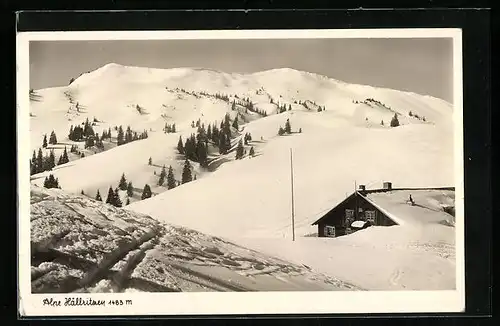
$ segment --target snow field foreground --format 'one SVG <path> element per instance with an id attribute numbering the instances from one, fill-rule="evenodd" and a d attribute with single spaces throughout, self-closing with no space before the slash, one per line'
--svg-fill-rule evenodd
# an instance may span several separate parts
<path id="1" fill-rule="evenodd" d="M 46 189 L 33 186 L 31 192 L 31 284 L 33 293 L 106 292 L 134 292 L 252 291 L 353 290 L 360 289 L 334 278 L 313 272 L 310 268 L 261 254 L 216 237 L 212 237 L 189 229 L 176 227 L 163 223 L 144 215 L 125 211 L 81 196 L 69 195 L 58 189 Z"/>

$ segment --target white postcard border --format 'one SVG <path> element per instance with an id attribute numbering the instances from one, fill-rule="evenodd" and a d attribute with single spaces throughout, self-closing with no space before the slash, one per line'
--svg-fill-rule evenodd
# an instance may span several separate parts
<path id="1" fill-rule="evenodd" d="M 465 309 L 464 186 L 463 147 L 462 58 L 462 34 L 460 29 L 440 28 L 436 29 L 352 29 L 330 30 L 248 30 L 172 31 L 108 31 L 86 32 L 23 32 L 17 34 L 17 122 L 19 231 L 18 236 L 19 261 L 18 290 L 19 294 L 18 307 L 21 316 L 36 316 L 99 315 L 104 316 L 127 315 L 161 315 L 264 314 L 383 313 L 414 313 L 459 312 Z M 185 39 L 278 39 L 283 38 L 291 39 L 312 38 L 453 38 L 455 148 L 456 224 L 456 291 L 370 291 L 348 292 L 339 291 L 287 292 L 235 292 L 217 293 L 207 292 L 185 293 L 123 293 L 97 294 L 31 294 L 30 277 L 30 213 L 29 146 L 25 146 L 29 140 L 29 41 L 108 40 L 162 40 Z M 78 298 L 98 300 L 132 300 L 131 305 L 79 306 L 65 306 L 66 298 Z M 61 301 L 61 307 L 49 307 L 42 305 L 45 298 Z"/>

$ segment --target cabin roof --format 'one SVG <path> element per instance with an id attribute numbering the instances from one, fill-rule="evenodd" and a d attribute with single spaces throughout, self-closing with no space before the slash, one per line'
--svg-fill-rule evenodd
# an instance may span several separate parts
<path id="1" fill-rule="evenodd" d="M 449 219 L 449 215 L 443 211 L 443 207 L 454 205 L 454 187 L 443 187 L 441 188 L 405 188 L 377 189 L 360 191 L 356 191 L 333 207 L 326 213 L 311 225 L 315 225 L 322 221 L 330 212 L 356 195 L 368 202 L 389 218 L 399 225 L 408 224 L 419 224 L 438 223 L 443 221 Z M 415 205 L 411 206 L 408 202 L 411 193 Z"/>

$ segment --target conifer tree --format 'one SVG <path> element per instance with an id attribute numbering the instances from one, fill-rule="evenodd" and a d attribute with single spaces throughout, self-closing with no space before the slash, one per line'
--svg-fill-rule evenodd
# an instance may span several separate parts
<path id="1" fill-rule="evenodd" d="M 252 146 L 250 150 L 249 154 L 252 158 L 255 154 L 254 147 Z"/>
<path id="2" fill-rule="evenodd" d="M 390 125 L 392 127 L 398 127 L 400 125 L 399 122 L 396 112 L 391 120 Z"/>
<path id="3" fill-rule="evenodd" d="M 120 190 L 127 190 L 127 183 L 124 173 L 123 173 L 119 182 L 119 185 L 118 186 Z"/>
<path id="4" fill-rule="evenodd" d="M 54 150 L 51 150 L 49 156 L 47 164 L 47 168 L 50 170 L 54 168 L 55 166 L 55 157 Z"/>
<path id="5" fill-rule="evenodd" d="M 126 205 L 129 205 L 130 203 L 130 199 L 128 198 L 127 197 Z"/>
<path id="6" fill-rule="evenodd" d="M 81 195 L 85 195 L 84 191 L 82 189 L 81 191 Z"/>
<path id="7" fill-rule="evenodd" d="M 210 124 L 209 124 L 207 129 L 207 133 L 206 137 L 209 139 L 212 139 L 212 128 Z"/>
<path id="8" fill-rule="evenodd" d="M 289 134 L 291 133 L 291 127 L 289 119 L 288 118 L 285 124 L 285 132 Z"/>
<path id="9" fill-rule="evenodd" d="M 176 186 L 176 182 L 172 167 L 173 166 L 169 166 L 167 177 L 167 188 L 170 189 L 175 188 Z"/>
<path id="10" fill-rule="evenodd" d="M 115 195 L 113 190 L 111 186 L 109 188 L 107 197 L 106 202 L 108 204 L 115 205 Z"/>
<path id="11" fill-rule="evenodd" d="M 152 195 L 151 189 L 149 185 L 147 184 L 145 184 L 141 198 L 143 200 L 151 197 Z"/>
<path id="12" fill-rule="evenodd" d="M 66 146 L 65 146 L 62 156 L 62 160 L 63 164 L 66 163 L 70 162 L 69 161 L 68 154 L 67 155 L 67 150 Z"/>
<path id="13" fill-rule="evenodd" d="M 236 116 L 233 122 L 232 127 L 236 129 L 237 131 L 239 128 L 238 121 L 238 117 Z"/>
<path id="14" fill-rule="evenodd" d="M 166 174 L 166 170 L 164 165 L 163 167 L 160 174 L 158 184 L 160 186 L 162 186 L 165 180 Z"/>
<path id="15" fill-rule="evenodd" d="M 152 159 L 151 156 L 148 160 L 148 165 L 152 165 Z"/>
<path id="16" fill-rule="evenodd" d="M 280 136 L 284 134 L 285 132 L 283 128 L 283 127 L 280 126 L 279 128 L 278 135 L 280 135 Z"/>
<path id="17" fill-rule="evenodd" d="M 56 135 L 54 131 L 52 131 L 49 139 L 49 144 L 57 144 L 57 139 Z"/>
<path id="18" fill-rule="evenodd" d="M 118 207 L 122 207 L 122 202 L 120 198 L 119 192 L 119 188 L 115 188 L 114 195 L 114 202 L 115 200 L 114 206 Z"/>
<path id="19" fill-rule="evenodd" d="M 74 130 L 73 129 L 73 125 L 71 125 L 70 128 L 68 136 L 69 139 L 72 140 Z"/>
<path id="20" fill-rule="evenodd" d="M 36 174 L 37 172 L 37 164 L 36 153 L 34 149 L 33 151 L 32 158 L 31 158 L 33 173 L 31 174 Z"/>
<path id="21" fill-rule="evenodd" d="M 299 133 L 302 133 L 302 128 L 299 128 Z"/>
<path id="22" fill-rule="evenodd" d="M 128 197 L 132 197 L 133 195 L 133 187 L 132 182 L 129 181 L 127 187 L 127 195 Z"/>
<path id="23" fill-rule="evenodd" d="M 384 122 L 385 121 L 381 120 L 381 125 L 384 126 Z"/>
<path id="24" fill-rule="evenodd" d="M 183 144 L 182 138 L 180 135 L 177 147 L 177 149 L 180 154 L 184 154 L 185 152 L 185 150 Z"/>
<path id="25" fill-rule="evenodd" d="M 241 139 L 240 139 L 237 146 L 236 153 L 236 158 L 237 160 L 243 158 L 244 154 L 244 149 L 243 144 Z"/>
<path id="26" fill-rule="evenodd" d="M 171 128 L 172 133 L 176 133 L 176 124 L 174 123 Z"/>
<path id="27" fill-rule="evenodd" d="M 203 140 L 199 139 L 197 145 L 197 157 L 198 161 L 202 167 L 207 167 L 208 164 L 207 163 L 208 156 L 207 149 Z"/>
<path id="28" fill-rule="evenodd" d="M 102 199 L 99 191 L 98 189 L 96 195 L 95 200 L 100 201 L 102 201 Z"/>
<path id="29" fill-rule="evenodd" d="M 38 153 L 36 160 L 37 171 L 38 173 L 43 171 L 43 156 L 41 148 L 39 148 Z"/>
<path id="30" fill-rule="evenodd" d="M 124 133 L 121 125 L 118 129 L 117 140 L 117 145 L 119 146 L 123 144 L 124 144 Z"/>
<path id="31" fill-rule="evenodd" d="M 413 115 L 412 111 L 409 111 L 409 116 L 412 117 Z"/>
<path id="32" fill-rule="evenodd" d="M 47 147 L 47 136 L 45 133 L 43 140 L 43 142 L 42 147 L 45 148 Z"/>
<path id="33" fill-rule="evenodd" d="M 188 159 L 186 159 L 185 162 L 183 169 L 182 176 L 182 184 L 192 181 L 192 178 L 191 165 Z"/>

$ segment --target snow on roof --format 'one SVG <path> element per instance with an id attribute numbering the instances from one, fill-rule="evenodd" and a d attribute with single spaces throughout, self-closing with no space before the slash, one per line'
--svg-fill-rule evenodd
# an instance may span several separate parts
<path id="1" fill-rule="evenodd" d="M 359 220 L 355 221 L 351 224 L 351 227 L 356 228 L 360 228 L 364 227 L 367 222 L 366 221 L 362 221 Z"/>
<path id="2" fill-rule="evenodd" d="M 439 223 L 450 219 L 450 215 L 444 212 L 443 208 L 453 206 L 455 197 L 453 190 L 435 189 L 413 189 L 409 190 L 395 190 L 384 192 L 379 192 L 369 193 L 364 197 L 375 206 L 383 213 L 400 225 L 405 224 L 430 224 Z M 409 202 L 410 194 L 414 203 L 413 205 Z"/>

